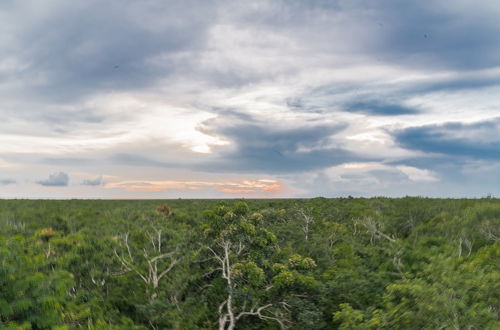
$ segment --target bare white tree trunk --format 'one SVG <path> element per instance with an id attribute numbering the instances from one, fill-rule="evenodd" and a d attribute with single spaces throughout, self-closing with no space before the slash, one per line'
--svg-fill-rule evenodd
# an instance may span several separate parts
<path id="1" fill-rule="evenodd" d="M 500 242 L 500 226 L 492 224 L 491 221 L 486 221 L 481 224 L 479 231 L 486 237 L 486 239 L 496 242 Z"/>
<path id="2" fill-rule="evenodd" d="M 464 244 L 467 249 L 468 249 L 468 253 L 467 256 L 471 256 L 470 255 L 472 251 L 473 242 L 468 239 L 461 236 L 460 238 L 459 236 L 458 253 L 458 254 L 459 259 L 462 255 L 462 251 Z"/>
<path id="3" fill-rule="evenodd" d="M 131 271 L 137 274 L 143 282 L 153 289 L 151 299 L 156 299 L 156 289 L 158 288 L 160 280 L 168 274 L 182 259 L 182 257 L 178 256 L 179 252 L 178 249 L 168 252 L 162 251 L 162 229 L 153 229 L 154 233 L 148 233 L 151 248 L 149 249 L 144 248 L 140 255 L 146 262 L 148 266 L 145 267 L 135 260 L 129 241 L 129 233 L 126 233 L 120 236 L 120 244 L 122 247 L 120 254 L 115 248 L 114 253 L 117 258 L 126 272 L 130 272 Z M 171 260 L 169 263 L 160 265 L 159 263 L 167 259 Z"/>
<path id="4" fill-rule="evenodd" d="M 234 330 L 238 320 L 245 316 L 256 316 L 263 320 L 271 320 L 275 321 L 279 324 L 281 329 L 285 329 L 285 327 L 287 320 L 283 317 L 273 314 L 273 316 L 263 314 L 263 312 L 269 309 L 274 304 L 268 304 L 258 307 L 257 306 L 253 307 L 249 310 L 245 310 L 246 302 L 238 309 L 234 305 L 234 292 L 236 289 L 236 285 L 232 278 L 232 273 L 231 254 L 238 256 L 244 252 L 246 246 L 241 242 L 234 244 L 229 241 L 223 241 L 218 244 L 220 248 L 220 252 L 215 251 L 213 248 L 209 247 L 208 248 L 220 266 L 214 270 L 221 270 L 221 277 L 226 280 L 227 288 L 227 298 L 220 304 L 218 309 L 219 317 L 219 330 Z M 241 309 L 242 311 L 236 314 L 236 310 Z M 281 303 L 286 306 L 286 303 Z"/>
<path id="5" fill-rule="evenodd" d="M 232 266 L 230 260 L 230 254 L 232 245 L 230 241 L 222 241 L 219 245 L 223 251 L 221 253 L 217 253 L 213 248 L 208 248 L 212 253 L 220 265 L 220 268 L 217 269 L 221 271 L 222 278 L 226 280 L 228 294 L 226 300 L 222 302 L 219 306 L 219 330 L 229 330 L 234 329 L 236 322 L 233 307 L 233 299 L 234 285 L 231 277 L 232 273 Z M 243 246 L 241 242 L 239 246 Z M 241 252 L 243 248 L 241 248 L 240 251 Z"/>
<path id="6" fill-rule="evenodd" d="M 52 243 L 48 242 L 48 248 L 45 254 L 46 255 L 46 259 L 48 259 L 53 253 L 51 248 L 51 244 Z"/>
<path id="7" fill-rule="evenodd" d="M 305 210 L 301 209 L 297 211 L 301 217 L 302 222 L 303 221 L 302 225 L 302 229 L 305 235 L 305 240 L 308 241 L 309 237 L 310 226 L 314 223 L 314 219 L 309 209 Z"/>
<path id="8" fill-rule="evenodd" d="M 394 237 L 389 236 L 381 231 L 381 227 L 380 223 L 371 217 L 365 217 L 361 219 L 358 219 L 360 218 L 354 220 L 355 226 L 359 224 L 360 225 L 364 227 L 371 236 L 370 240 L 372 244 L 373 243 L 373 239 L 376 238 L 381 237 L 393 243 L 397 241 Z"/>
<path id="9" fill-rule="evenodd" d="M 376 220 L 371 217 L 365 217 L 361 219 L 354 219 L 354 226 L 360 225 L 365 228 L 368 233 L 371 234 L 370 241 L 373 245 L 374 238 L 383 238 L 387 240 L 392 243 L 397 243 L 398 239 L 393 236 L 390 236 L 382 232 L 382 224 Z M 402 249 L 398 249 L 394 254 L 392 262 L 402 279 L 406 279 L 407 278 L 403 271 L 403 264 L 401 260 L 403 253 Z M 396 244 L 392 246 L 397 246 Z"/>

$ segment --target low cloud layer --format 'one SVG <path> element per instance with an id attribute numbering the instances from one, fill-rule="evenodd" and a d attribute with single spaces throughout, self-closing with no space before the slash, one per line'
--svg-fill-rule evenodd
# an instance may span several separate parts
<path id="1" fill-rule="evenodd" d="M 104 184 L 104 181 L 102 176 L 99 176 L 99 177 L 92 179 L 84 179 L 82 183 L 82 185 L 89 186 L 99 186 Z"/>
<path id="2" fill-rule="evenodd" d="M 37 181 L 37 183 L 43 186 L 50 186 L 59 187 L 68 186 L 69 180 L 69 175 L 63 172 L 58 172 L 60 173 L 56 173 L 50 174 L 48 178 L 44 180 Z"/>

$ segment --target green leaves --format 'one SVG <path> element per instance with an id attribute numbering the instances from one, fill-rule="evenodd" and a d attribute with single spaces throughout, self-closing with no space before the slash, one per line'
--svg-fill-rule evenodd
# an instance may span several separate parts
<path id="1" fill-rule="evenodd" d="M 49 273 L 41 272 L 46 268 L 45 259 L 35 250 L 31 250 L 33 243 L 20 237 L 10 240 L 0 237 L 0 248 L 2 252 L 0 257 L 1 271 L 3 275 L 0 279 L 0 319 L 7 327 L 30 324 L 35 328 L 47 328 L 63 324 L 63 313 L 64 305 L 68 299 L 67 292 L 73 284 L 72 277 L 68 272 L 56 270 Z"/>
<path id="2" fill-rule="evenodd" d="M 193 329 L 214 328 L 221 320 L 228 329 L 232 324 L 239 329 L 274 329 L 283 325 L 295 329 L 374 329 L 455 328 L 500 329 L 500 207 L 496 199 L 465 200 L 409 198 L 281 200 L 216 201 L 206 200 L 170 200 L 167 206 L 159 201 L 17 201 L 0 200 L 0 329 L 148 329 L 152 328 Z M 174 266 L 161 276 L 174 259 Z"/>
<path id="3" fill-rule="evenodd" d="M 235 280 L 242 281 L 244 285 L 248 284 L 252 286 L 257 287 L 262 285 L 265 279 L 265 273 L 263 269 L 259 267 L 256 263 L 252 261 L 247 262 L 239 263 L 234 264 L 233 269 L 232 275 Z"/>
<path id="4" fill-rule="evenodd" d="M 316 268 L 316 264 L 314 260 L 311 258 L 307 257 L 305 258 L 297 254 L 293 254 L 289 259 L 288 261 L 289 267 L 293 269 L 304 270 L 311 270 L 315 268 Z"/>

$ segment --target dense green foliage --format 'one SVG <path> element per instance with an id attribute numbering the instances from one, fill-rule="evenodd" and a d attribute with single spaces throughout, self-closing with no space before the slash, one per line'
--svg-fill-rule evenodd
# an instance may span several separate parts
<path id="1" fill-rule="evenodd" d="M 48 201 L 0 200 L 0 328 L 15 329 L 234 329 L 500 329 L 500 201 L 489 198 L 474 200 L 410 198 L 334 199 L 317 198 L 308 200 L 265 200 L 227 201 L 204 200 L 134 201 Z"/>

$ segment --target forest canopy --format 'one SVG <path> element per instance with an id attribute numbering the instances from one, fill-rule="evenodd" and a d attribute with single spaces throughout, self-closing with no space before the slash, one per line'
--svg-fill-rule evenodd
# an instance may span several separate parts
<path id="1" fill-rule="evenodd" d="M 499 329 L 500 324 L 500 202 L 496 199 L 436 199 L 408 197 L 399 199 L 370 198 L 239 200 L 64 200 L 0 200 L 0 328 L 13 329 L 392 329 Z"/>

